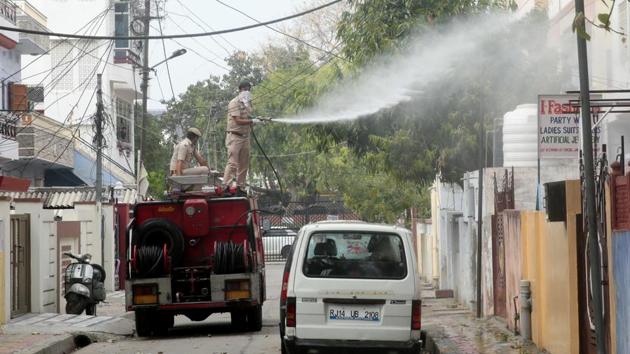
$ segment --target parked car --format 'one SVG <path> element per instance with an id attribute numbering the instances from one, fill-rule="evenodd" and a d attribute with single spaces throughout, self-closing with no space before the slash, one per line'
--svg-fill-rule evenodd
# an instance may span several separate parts
<path id="1" fill-rule="evenodd" d="M 287 228 L 278 228 L 272 227 L 272 228 L 263 232 L 263 244 L 266 260 L 282 260 L 286 259 L 297 234 L 295 231 Z"/>
<path id="2" fill-rule="evenodd" d="M 375 349 L 379 351 L 396 351 L 404 353 L 418 353 L 422 348 L 421 331 L 421 308 L 420 285 L 410 232 L 404 228 L 351 221 L 323 221 L 305 226 L 300 230 L 288 256 L 283 276 L 280 303 L 280 331 L 283 353 L 294 353 L 309 349 L 338 349 L 342 348 Z"/>

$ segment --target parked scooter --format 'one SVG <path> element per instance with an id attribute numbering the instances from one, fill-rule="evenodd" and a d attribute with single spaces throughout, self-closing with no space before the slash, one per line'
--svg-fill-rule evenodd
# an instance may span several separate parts
<path id="1" fill-rule="evenodd" d="M 98 303 L 105 300 L 106 296 L 104 285 L 106 274 L 105 270 L 98 264 L 91 264 L 91 255 L 87 254 L 80 256 L 76 256 L 70 253 L 63 253 L 67 256 L 76 260 L 77 262 L 69 264 L 65 271 L 64 278 L 66 306 L 66 314 L 80 314 L 85 310 L 87 315 L 96 315 L 96 307 Z"/>

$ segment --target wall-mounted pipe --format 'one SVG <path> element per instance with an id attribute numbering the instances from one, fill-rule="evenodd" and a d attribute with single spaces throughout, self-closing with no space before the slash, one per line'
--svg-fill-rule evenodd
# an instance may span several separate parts
<path id="1" fill-rule="evenodd" d="M 531 320 L 532 303 L 531 299 L 530 282 L 526 280 L 521 280 L 520 285 L 520 293 L 519 298 L 521 307 L 520 318 L 520 329 L 522 337 L 526 340 L 531 340 L 532 337 Z"/>
<path id="2" fill-rule="evenodd" d="M 513 317 L 514 323 L 514 335 L 518 335 L 519 334 L 519 330 L 518 325 L 519 327 L 520 314 L 518 310 L 517 301 L 517 300 L 519 297 L 518 295 L 513 297 L 514 315 L 514 319 Z"/>

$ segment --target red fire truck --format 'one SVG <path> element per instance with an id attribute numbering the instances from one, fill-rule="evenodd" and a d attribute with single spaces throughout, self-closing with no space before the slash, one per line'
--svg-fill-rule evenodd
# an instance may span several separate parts
<path id="1" fill-rule="evenodd" d="M 223 191 L 212 182 L 213 176 L 183 176 L 169 178 L 173 185 L 201 191 L 193 192 L 181 192 L 182 188 L 175 188 L 166 200 L 143 202 L 136 205 L 127 232 L 127 243 L 129 247 L 126 288 L 126 307 L 135 312 L 136 331 L 139 336 L 161 335 L 174 325 L 174 315 L 184 315 L 194 321 L 202 321 L 213 313 L 230 312 L 233 325 L 246 330 L 259 331 L 262 326 L 262 305 L 265 299 L 265 272 L 263 248 L 257 212 L 256 199 L 250 196 L 239 196 Z"/>

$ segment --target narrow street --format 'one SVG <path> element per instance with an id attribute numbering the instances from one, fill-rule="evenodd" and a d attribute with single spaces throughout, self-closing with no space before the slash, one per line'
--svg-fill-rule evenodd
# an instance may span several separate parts
<path id="1" fill-rule="evenodd" d="M 248 353 L 280 353 L 280 344 L 278 330 L 279 313 L 278 304 L 282 274 L 284 264 L 278 263 L 272 263 L 266 265 L 267 291 L 267 299 L 263 307 L 263 329 L 259 332 L 242 333 L 231 327 L 229 314 L 216 314 L 211 316 L 203 322 L 193 322 L 183 316 L 177 316 L 175 320 L 175 328 L 171 329 L 166 337 L 158 338 L 142 338 L 134 337 L 119 341 L 109 341 L 92 344 L 78 351 L 79 354 L 139 353 L 143 354 L 172 353 L 187 353 L 191 354 L 202 353 Z M 131 312 L 124 316 L 134 316 Z"/>

